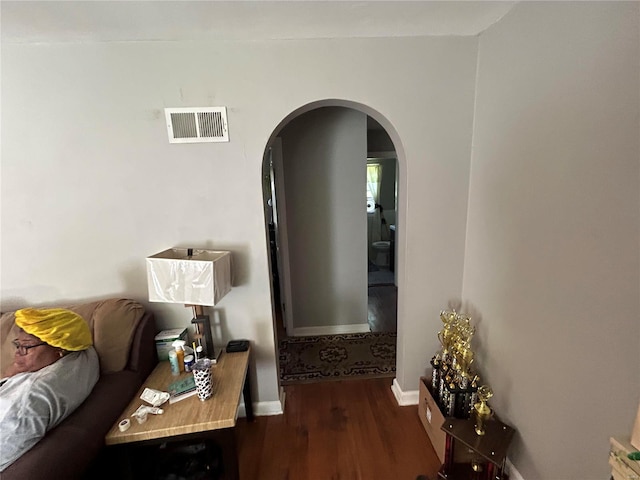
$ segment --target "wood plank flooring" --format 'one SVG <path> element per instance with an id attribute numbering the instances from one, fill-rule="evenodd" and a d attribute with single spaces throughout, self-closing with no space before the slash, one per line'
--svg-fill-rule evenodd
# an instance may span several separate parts
<path id="1" fill-rule="evenodd" d="M 241 480 L 414 480 L 421 474 L 435 479 L 440 463 L 419 420 L 416 406 L 399 407 L 391 391 L 391 379 L 365 379 L 285 386 L 286 396 L 285 414 L 276 416 L 257 417 L 255 422 L 247 423 L 246 419 L 239 419 L 236 429 L 239 455 Z"/>
<path id="2" fill-rule="evenodd" d="M 397 332 L 397 287 L 393 285 L 368 286 L 368 321 L 371 332 Z"/>

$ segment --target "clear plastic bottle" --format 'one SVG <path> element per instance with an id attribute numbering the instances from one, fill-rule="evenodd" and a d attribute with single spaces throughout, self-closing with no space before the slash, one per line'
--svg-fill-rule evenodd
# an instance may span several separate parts
<path id="1" fill-rule="evenodd" d="M 184 358 L 185 354 L 184 350 L 184 346 L 186 342 L 182 340 L 177 340 L 172 344 L 175 349 L 175 350 L 177 357 L 179 372 L 183 372 L 185 371 L 184 364 Z"/>
<path id="2" fill-rule="evenodd" d="M 177 352 L 174 350 L 170 350 L 168 353 L 170 365 L 171 367 L 171 373 L 176 376 L 180 374 L 180 370 L 179 368 Z"/>

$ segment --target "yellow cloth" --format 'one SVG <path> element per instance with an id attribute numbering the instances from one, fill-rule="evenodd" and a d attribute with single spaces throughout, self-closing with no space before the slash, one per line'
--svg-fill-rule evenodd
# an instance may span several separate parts
<path id="1" fill-rule="evenodd" d="M 87 349 L 93 344 L 91 333 L 87 324 L 81 316 L 69 310 L 59 308 L 41 309 L 26 308 L 16 311 L 15 316 L 17 325 L 27 333 L 33 335 L 51 346 L 71 351 L 79 351 Z"/>

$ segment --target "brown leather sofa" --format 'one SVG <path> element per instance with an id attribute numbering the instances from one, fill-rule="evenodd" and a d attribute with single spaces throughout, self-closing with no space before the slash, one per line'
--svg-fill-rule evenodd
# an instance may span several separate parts
<path id="1" fill-rule="evenodd" d="M 77 479 L 85 477 L 88 471 L 95 468 L 94 464 L 104 446 L 104 437 L 157 363 L 154 337 L 156 332 L 153 315 L 137 302 L 127 299 L 115 298 L 66 307 L 82 315 L 89 325 L 93 334 L 95 348 L 100 360 L 100 377 L 92 392 L 81 406 L 35 445 L 0 474 L 1 480 L 19 480 L 36 479 L 40 480 Z M 12 360 L 14 349 L 9 342 L 15 337 L 14 312 L 6 312 L 0 318 L 0 367 L 2 372 Z"/>

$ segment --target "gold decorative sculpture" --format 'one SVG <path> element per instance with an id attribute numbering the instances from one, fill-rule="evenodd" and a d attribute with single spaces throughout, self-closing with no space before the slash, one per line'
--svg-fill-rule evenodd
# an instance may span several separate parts
<path id="1" fill-rule="evenodd" d="M 494 395 L 492 390 L 488 385 L 484 385 L 480 387 L 479 386 L 477 394 L 480 401 L 474 405 L 475 427 L 475 431 L 477 435 L 481 436 L 485 434 L 485 424 L 491 417 L 494 413 L 486 402 Z"/>
<path id="2" fill-rule="evenodd" d="M 467 418 L 472 414 L 473 406 L 477 399 L 476 393 L 477 389 L 478 376 L 473 372 L 471 367 L 474 361 L 474 353 L 471 347 L 471 343 L 475 330 L 469 317 L 454 311 L 440 311 L 442 328 L 437 335 L 442 347 L 431 360 L 432 372 L 431 386 L 434 397 L 446 416 L 454 416 L 460 418 Z"/>
<path id="3" fill-rule="evenodd" d="M 443 329 L 438 334 L 438 338 L 442 346 L 440 356 L 444 364 L 449 361 L 451 348 L 454 342 L 456 334 L 456 327 L 455 323 L 456 319 L 456 312 L 449 312 L 441 311 L 440 316 L 443 323 Z"/>

